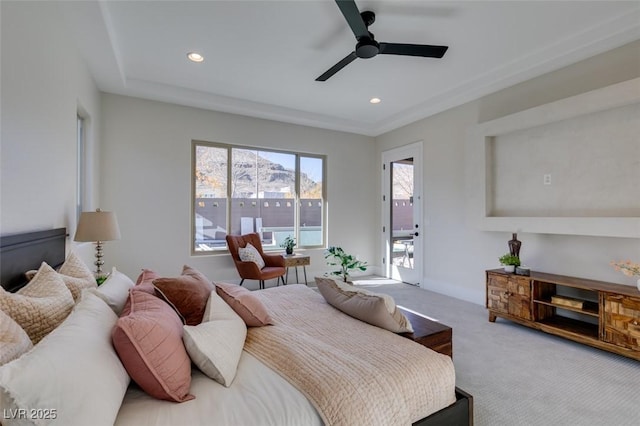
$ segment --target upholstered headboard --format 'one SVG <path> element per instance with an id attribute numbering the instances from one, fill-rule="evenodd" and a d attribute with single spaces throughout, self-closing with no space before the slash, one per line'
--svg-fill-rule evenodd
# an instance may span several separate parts
<path id="1" fill-rule="evenodd" d="M 38 268 L 43 261 L 55 268 L 63 263 L 65 259 L 66 228 L 58 228 L 56 229 L 0 236 L 0 283 L 5 290 L 16 291 L 27 283 L 23 272 Z"/>

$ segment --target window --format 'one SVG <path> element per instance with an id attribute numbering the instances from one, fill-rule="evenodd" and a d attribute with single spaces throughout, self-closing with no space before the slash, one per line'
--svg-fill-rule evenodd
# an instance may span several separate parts
<path id="1" fill-rule="evenodd" d="M 295 237 L 298 247 L 324 247 L 326 202 L 324 179 L 325 158 L 322 156 L 193 141 L 193 191 L 194 219 L 192 229 L 193 253 L 210 253 L 227 249 L 225 238 L 227 234 L 244 234 L 254 232 L 260 234 L 264 250 L 280 249 L 280 245 L 287 236 Z"/>
<path id="2" fill-rule="evenodd" d="M 77 183 L 76 188 L 76 220 L 79 220 L 80 215 L 84 208 L 84 202 L 86 187 L 86 163 L 85 159 L 86 145 L 85 139 L 86 139 L 86 128 L 85 118 L 77 114 L 77 159 L 76 157 L 77 165 L 77 174 L 76 179 Z"/>

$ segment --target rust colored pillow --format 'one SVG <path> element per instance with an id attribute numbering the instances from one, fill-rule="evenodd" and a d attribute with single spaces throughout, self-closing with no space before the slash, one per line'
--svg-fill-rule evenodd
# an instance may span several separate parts
<path id="1" fill-rule="evenodd" d="M 182 323 L 174 311 L 162 300 L 145 292 L 132 290 L 123 312 L 129 312 L 119 318 L 112 332 L 112 341 L 120 359 L 130 377 L 148 394 L 159 399 L 178 402 L 188 401 L 195 397 L 189 393 L 191 381 L 191 362 L 182 341 L 183 329 Z"/>
<path id="2" fill-rule="evenodd" d="M 225 301 L 244 321 L 247 326 L 261 326 L 273 324 L 273 321 L 269 314 L 265 305 L 253 294 L 245 288 L 234 284 L 220 283 L 216 283 L 216 288 L 217 292 Z"/>
<path id="3" fill-rule="evenodd" d="M 184 264 L 182 275 L 174 278 L 157 278 L 152 281 L 157 291 L 158 289 L 166 299 L 174 305 L 180 314 L 184 317 L 186 325 L 197 325 L 201 323 L 210 294 L 215 290 L 215 286 L 202 273 Z"/>

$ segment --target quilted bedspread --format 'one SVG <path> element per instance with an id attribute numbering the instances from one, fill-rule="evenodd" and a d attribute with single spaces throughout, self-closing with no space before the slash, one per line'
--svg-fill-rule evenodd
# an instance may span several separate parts
<path id="1" fill-rule="evenodd" d="M 303 285 L 291 285 L 254 292 L 267 305 L 276 325 L 249 328 L 244 349 L 280 374 L 308 398 L 318 411 L 326 425 L 347 426 L 368 425 L 408 425 L 455 402 L 455 374 L 451 359 L 395 334 L 347 316 L 326 303 L 322 296 Z"/>

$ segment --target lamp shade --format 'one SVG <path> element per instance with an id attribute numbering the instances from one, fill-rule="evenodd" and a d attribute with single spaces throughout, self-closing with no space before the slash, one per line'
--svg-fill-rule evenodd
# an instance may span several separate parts
<path id="1" fill-rule="evenodd" d="M 115 213 L 103 211 L 99 209 L 94 212 L 82 212 L 80 218 L 74 239 L 75 241 L 84 242 L 109 241 L 120 239 L 120 232 Z"/>

